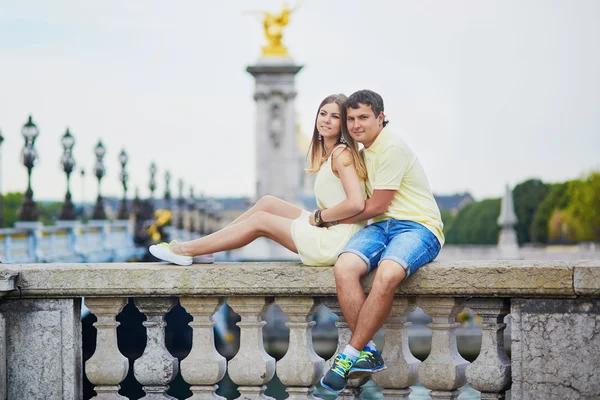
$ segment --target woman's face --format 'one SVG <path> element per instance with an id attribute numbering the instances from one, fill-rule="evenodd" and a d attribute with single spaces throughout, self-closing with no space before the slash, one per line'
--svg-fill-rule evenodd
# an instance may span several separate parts
<path id="1" fill-rule="evenodd" d="M 341 132 L 341 114 L 339 106 L 335 103 L 328 103 L 320 108 L 316 123 L 318 132 L 325 138 L 334 137 L 338 137 Z"/>

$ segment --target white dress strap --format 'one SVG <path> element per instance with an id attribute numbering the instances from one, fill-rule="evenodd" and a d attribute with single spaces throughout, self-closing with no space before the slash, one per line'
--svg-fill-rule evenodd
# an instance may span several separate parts
<path id="1" fill-rule="evenodd" d="M 337 149 L 343 147 L 344 149 L 348 147 L 346 144 L 338 144 L 332 151 L 330 155 L 330 158 L 332 158 Z"/>

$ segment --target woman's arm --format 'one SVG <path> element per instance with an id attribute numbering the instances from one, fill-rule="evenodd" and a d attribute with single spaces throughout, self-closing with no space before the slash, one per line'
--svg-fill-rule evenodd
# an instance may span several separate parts
<path id="1" fill-rule="evenodd" d="M 321 216 L 322 220 L 326 222 L 336 221 L 351 217 L 363 211 L 365 204 L 364 194 L 360 179 L 356 171 L 351 154 L 345 149 L 335 151 L 332 162 L 334 169 L 342 183 L 346 196 L 345 200 L 333 207 L 322 211 Z"/>

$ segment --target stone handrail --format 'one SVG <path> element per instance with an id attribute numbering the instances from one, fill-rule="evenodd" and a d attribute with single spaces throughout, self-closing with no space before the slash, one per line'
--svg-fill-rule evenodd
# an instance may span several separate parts
<path id="1" fill-rule="evenodd" d="M 37 264 L 6 265 L 0 280 L 12 281 L 16 290 L 8 292 L 10 284 L 0 304 L 0 343 L 0 359 L 0 383 L 7 382 L 8 398 L 48 398 L 79 399 L 81 394 L 81 327 L 77 312 L 81 296 L 98 319 L 96 352 L 86 363 L 86 376 L 94 384 L 98 399 L 123 399 L 117 392 L 130 367 L 116 345 L 116 318 L 130 297 L 134 297 L 135 305 L 147 318 L 145 323 L 148 339 L 144 354 L 133 363 L 134 375 L 150 399 L 172 399 L 165 392 L 179 370 L 194 394 L 191 399 L 216 399 L 215 386 L 227 370 L 244 399 L 264 399 L 264 385 L 276 375 L 286 386 L 291 399 L 312 399 L 313 386 L 331 362 L 320 359 L 312 347 L 310 315 L 323 303 L 338 316 L 338 350 L 347 344 L 350 332 L 337 303 L 332 267 L 313 268 L 294 263 L 222 263 L 184 267 L 156 263 L 104 264 Z M 591 399 L 600 396 L 600 314 L 600 262 L 581 260 L 577 261 L 525 261 L 435 262 L 422 268 L 399 287 L 392 312 L 385 325 L 384 357 L 389 368 L 373 377 L 386 399 L 408 399 L 410 387 L 419 380 L 430 392 L 431 399 L 457 399 L 459 387 L 467 383 L 481 392 L 481 399 L 503 399 L 512 382 L 512 399 L 544 398 L 553 399 Z M 166 350 L 164 339 L 164 315 L 179 302 L 192 317 L 193 340 L 191 353 L 180 363 Z M 224 300 L 240 315 L 241 343 L 237 355 L 228 362 L 215 350 L 211 317 Z M 265 352 L 262 341 L 263 313 L 273 300 L 290 318 L 289 350 L 278 363 Z M 483 319 L 480 357 L 470 364 L 458 353 L 455 334 L 457 314 L 467 306 Z M 422 363 L 409 352 L 406 316 L 417 306 L 431 317 L 432 342 L 430 354 Z M 512 315 L 512 360 L 508 359 L 503 347 L 504 316 Z M 54 362 L 40 366 L 31 354 L 31 346 L 42 346 Z M 357 398 L 362 381 L 352 381 L 341 398 Z M 364 277 L 363 286 L 369 292 L 373 274 Z M 583 371 L 578 366 L 582 357 L 587 357 Z M 62 364 L 52 367 L 59 358 Z M 6 365 L 4 382 L 2 365 Z"/>

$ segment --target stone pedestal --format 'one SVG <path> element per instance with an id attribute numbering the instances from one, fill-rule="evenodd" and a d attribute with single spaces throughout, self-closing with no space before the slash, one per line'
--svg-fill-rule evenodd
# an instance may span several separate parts
<path id="1" fill-rule="evenodd" d="M 4 317 L 6 341 L 7 399 L 15 399 L 42 400 L 51 399 L 74 400 L 82 398 L 82 380 L 81 329 L 80 313 L 81 303 L 80 299 L 59 299 L 13 300 L 4 299 L 0 305 L 0 312 Z"/>
<path id="2" fill-rule="evenodd" d="M 600 298 L 583 299 L 513 299 L 511 303 L 512 327 L 512 381 L 511 398 L 525 400 L 550 399 L 567 399 L 590 400 L 600 398 Z"/>

